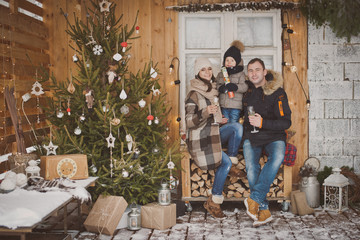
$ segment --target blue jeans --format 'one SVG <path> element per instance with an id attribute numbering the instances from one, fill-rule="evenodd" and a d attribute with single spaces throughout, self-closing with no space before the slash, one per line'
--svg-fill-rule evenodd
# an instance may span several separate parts
<path id="1" fill-rule="evenodd" d="M 229 123 L 224 125 L 220 129 L 220 133 L 221 141 L 222 145 L 227 143 L 228 147 L 228 154 L 222 151 L 222 161 L 220 166 L 216 170 L 215 177 L 212 190 L 213 195 L 221 196 L 225 182 L 231 167 L 232 163 L 229 156 L 237 156 L 242 136 L 243 130 L 243 126 L 239 123 Z"/>
<path id="2" fill-rule="evenodd" d="M 212 195 L 218 196 L 222 196 L 223 186 L 224 188 L 225 181 L 232 165 L 232 163 L 228 155 L 224 152 L 222 152 L 222 161 L 220 165 L 216 170 L 215 177 L 212 190 Z"/>
<path id="3" fill-rule="evenodd" d="M 222 113 L 224 116 L 224 117 L 228 119 L 228 123 L 232 123 L 239 122 L 241 110 L 240 109 L 228 108 L 221 108 Z"/>
<path id="4" fill-rule="evenodd" d="M 258 203 L 259 203 L 259 209 L 261 210 L 268 209 L 268 201 L 266 200 L 266 196 L 269 191 L 270 186 L 275 178 L 280 167 L 283 162 L 285 154 L 285 150 L 286 146 L 285 142 L 280 140 L 272 142 L 264 146 L 260 146 L 256 147 L 252 146 L 248 138 L 243 143 L 243 149 L 246 166 L 247 176 L 249 182 L 250 192 L 250 198 Z M 260 167 L 259 160 L 262 154 L 263 148 L 268 155 L 268 159 L 263 168 Z"/>
<path id="5" fill-rule="evenodd" d="M 220 128 L 220 134 L 222 147 L 223 146 L 227 144 L 227 153 L 229 157 L 233 157 L 238 155 L 238 149 L 239 149 L 243 133 L 243 127 L 240 123 L 236 122 L 237 123 L 228 123 L 224 125 Z"/>

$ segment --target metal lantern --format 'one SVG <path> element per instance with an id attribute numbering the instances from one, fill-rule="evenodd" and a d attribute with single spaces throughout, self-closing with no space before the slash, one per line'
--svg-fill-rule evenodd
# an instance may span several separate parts
<path id="1" fill-rule="evenodd" d="M 171 195 L 170 190 L 167 183 L 162 182 L 161 185 L 161 187 L 158 192 L 158 203 L 161 205 L 169 205 L 171 202 Z"/>
<path id="2" fill-rule="evenodd" d="M 31 160 L 28 162 L 29 166 L 25 168 L 26 175 L 28 178 L 33 177 L 40 177 L 40 167 L 37 166 L 37 162 L 35 160 Z"/>
<path id="3" fill-rule="evenodd" d="M 324 210 L 328 210 L 332 211 L 341 212 L 347 209 L 348 207 L 348 188 L 349 182 L 347 178 L 339 172 L 341 172 L 341 168 L 334 168 L 331 175 L 325 179 L 323 184 L 324 186 Z"/>
<path id="4" fill-rule="evenodd" d="M 129 207 L 131 207 L 131 211 L 128 213 L 128 217 L 127 222 L 128 220 L 127 228 L 130 230 L 137 230 L 141 229 L 141 215 L 138 209 L 135 204 L 133 204 Z"/>

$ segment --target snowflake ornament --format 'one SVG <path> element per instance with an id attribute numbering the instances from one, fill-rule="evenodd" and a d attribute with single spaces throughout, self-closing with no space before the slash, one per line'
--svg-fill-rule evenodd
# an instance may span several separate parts
<path id="1" fill-rule="evenodd" d="M 115 140 L 116 140 L 113 136 L 111 132 L 107 138 L 106 138 L 108 145 L 107 146 L 108 148 L 113 147 L 114 147 Z"/>
<path id="2" fill-rule="evenodd" d="M 99 3 L 100 8 L 100 12 L 110 12 L 110 9 L 109 9 L 112 3 L 107 2 L 109 1 L 104 0 Z"/>
<path id="3" fill-rule="evenodd" d="M 103 51 L 103 49 L 101 45 L 96 45 L 93 47 L 93 51 L 94 55 L 101 55 L 101 54 Z"/>
<path id="4" fill-rule="evenodd" d="M 44 94 L 44 92 L 41 84 L 37 81 L 32 85 L 32 90 L 31 94 L 35 94 L 33 95 L 39 96 L 43 94 Z"/>
<path id="5" fill-rule="evenodd" d="M 52 154 L 56 155 L 56 150 L 58 147 L 57 145 L 53 145 L 52 141 L 50 139 L 49 145 L 45 146 L 47 145 L 43 145 L 44 148 L 46 149 L 47 153 L 46 155 L 48 156 L 48 155 Z"/>

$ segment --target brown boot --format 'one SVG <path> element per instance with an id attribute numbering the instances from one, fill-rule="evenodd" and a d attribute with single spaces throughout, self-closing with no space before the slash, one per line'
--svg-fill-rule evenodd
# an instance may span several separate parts
<path id="1" fill-rule="evenodd" d="M 313 208 L 309 207 L 308 202 L 307 204 L 306 193 L 304 192 L 298 192 L 300 193 L 295 193 L 295 200 L 297 208 L 298 214 L 301 216 L 305 215 L 312 214 L 315 212 Z"/>
<path id="2" fill-rule="evenodd" d="M 222 203 L 223 199 L 223 197 L 216 197 L 218 196 L 212 197 L 214 196 L 210 195 L 207 201 L 207 202 L 204 203 L 204 207 L 213 217 L 218 218 L 223 218 L 227 216 L 222 212 L 220 205 Z"/>
<path id="3" fill-rule="evenodd" d="M 298 215 L 298 212 L 295 199 L 295 194 L 300 192 L 300 190 L 295 190 L 291 192 L 291 212 L 296 215 L 297 213 Z"/>
<path id="4" fill-rule="evenodd" d="M 247 176 L 246 172 L 242 171 L 244 170 L 239 169 L 234 166 L 232 166 L 229 172 L 229 176 L 232 177 L 236 177 L 241 179 L 246 177 Z"/>
<path id="5" fill-rule="evenodd" d="M 258 220 L 259 204 L 250 198 L 246 198 L 244 201 L 245 207 L 246 205 L 246 212 L 249 217 L 254 221 L 256 221 Z"/>
<path id="6" fill-rule="evenodd" d="M 269 210 L 267 209 L 265 210 L 260 210 L 258 216 L 258 220 L 253 223 L 253 226 L 256 227 L 264 225 L 272 221 L 273 219 Z"/>

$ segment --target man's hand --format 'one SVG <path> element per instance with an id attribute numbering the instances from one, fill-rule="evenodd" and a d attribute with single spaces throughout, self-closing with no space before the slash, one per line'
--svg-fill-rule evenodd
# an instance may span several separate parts
<path id="1" fill-rule="evenodd" d="M 257 127 L 261 127 L 262 122 L 262 118 L 260 114 L 256 113 L 255 114 L 254 116 L 249 116 L 249 121 L 251 125 Z"/>

